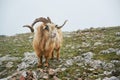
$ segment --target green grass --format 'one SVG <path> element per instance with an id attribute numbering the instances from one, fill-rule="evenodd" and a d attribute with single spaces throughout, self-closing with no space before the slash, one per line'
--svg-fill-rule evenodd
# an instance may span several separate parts
<path id="1" fill-rule="evenodd" d="M 22 57 L 24 53 L 25 52 L 29 52 L 33 51 L 32 44 L 29 40 L 29 36 L 30 36 L 34 35 L 32 34 L 26 33 L 28 34 L 21 34 L 14 36 L 12 36 L 0 37 L 0 56 L 9 55 L 18 57 Z"/>
<path id="2" fill-rule="evenodd" d="M 70 32 L 69 37 L 64 37 L 60 55 L 61 58 L 65 58 L 65 59 L 73 57 L 79 55 L 83 54 L 83 53 L 91 51 L 91 52 L 95 53 L 94 59 L 98 59 L 108 61 L 108 62 L 112 60 L 120 60 L 120 56 L 115 55 L 115 53 L 107 54 L 106 55 L 100 54 L 98 53 L 102 50 L 105 50 L 109 48 L 116 48 L 120 49 L 120 36 L 116 36 L 115 34 L 116 32 L 120 32 L 120 26 L 115 26 L 117 27 L 110 27 L 103 29 L 105 28 L 93 28 L 85 30 L 80 31 L 80 33 L 78 33 L 79 31 Z M 19 34 L 15 36 L 0 36 L 0 57 L 7 55 L 14 56 L 14 57 L 18 57 L 22 58 L 25 52 L 33 52 L 32 43 L 32 39 L 28 38 L 31 36 L 33 36 L 33 34 L 31 33 L 27 33 L 25 34 Z M 74 80 L 74 75 L 77 74 L 76 68 L 77 69 L 79 69 L 80 75 L 76 75 L 83 78 L 87 76 L 82 73 L 86 71 L 84 68 L 80 67 L 78 67 L 75 63 L 74 65 L 70 67 L 65 71 L 61 72 L 58 77 L 64 80 L 66 75 L 67 76 Z M 21 61 L 21 59 L 19 60 L 14 62 L 14 64 L 15 66 L 9 69 L 4 68 L 4 64 L 3 67 L 0 67 L 0 72 L 4 70 L 6 70 L 9 72 L 4 75 L 1 77 L 5 77 L 13 73 L 10 73 L 10 71 L 14 72 L 16 70 L 17 66 Z M 85 47 L 81 46 L 83 42 L 91 44 L 89 45 L 91 46 Z M 94 46 L 95 41 L 96 42 L 99 41 L 104 45 Z M 88 78 L 93 79 L 97 78 L 95 77 L 97 76 L 88 76 Z M 102 70 L 97 70 L 96 72 L 100 73 L 104 72 Z M 70 75 L 66 74 L 68 73 L 72 73 Z M 95 72 L 91 72 L 87 71 L 90 73 L 94 73 Z M 5 65 L 8 62 L 4 62 Z M 62 34 L 64 35 L 66 32 Z M 98 37 L 95 36 L 98 35 Z"/>

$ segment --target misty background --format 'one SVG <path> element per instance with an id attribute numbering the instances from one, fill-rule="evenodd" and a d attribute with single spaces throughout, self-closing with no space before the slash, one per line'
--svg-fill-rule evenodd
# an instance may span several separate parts
<path id="1" fill-rule="evenodd" d="M 43 16 L 41 17 L 45 17 L 49 16 L 54 23 L 60 25 L 66 20 L 68 20 L 67 24 L 61 29 L 64 31 L 73 31 L 79 29 L 83 29 L 93 27 L 103 27 L 116 26 L 120 26 L 120 0 L 0 0 L 0 35 L 12 35 L 29 32 L 31 31 L 27 28 L 23 28 L 22 26 L 26 24 L 31 24 L 34 20 L 34 19 Z"/>

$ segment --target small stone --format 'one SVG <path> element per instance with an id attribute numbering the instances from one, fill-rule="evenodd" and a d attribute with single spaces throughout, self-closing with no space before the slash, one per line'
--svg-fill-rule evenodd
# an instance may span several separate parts
<path id="1" fill-rule="evenodd" d="M 91 45 L 88 43 L 84 42 L 83 41 L 81 46 L 84 47 L 89 47 Z"/>
<path id="2" fill-rule="evenodd" d="M 113 48 L 110 48 L 107 50 L 111 53 L 112 53 L 117 51 Z"/>
<path id="3" fill-rule="evenodd" d="M 102 68 L 105 63 L 100 60 L 94 60 L 90 62 L 90 66 L 94 68 L 95 69 Z"/>
<path id="4" fill-rule="evenodd" d="M 78 78 L 77 80 L 84 80 L 82 78 Z"/>
<path id="5" fill-rule="evenodd" d="M 106 63 L 103 67 L 103 69 L 108 70 L 112 70 L 110 69 L 114 68 L 115 65 L 112 63 Z"/>
<path id="6" fill-rule="evenodd" d="M 92 57 L 93 59 L 93 53 L 91 52 L 86 52 L 88 53 L 84 53 L 82 56 L 86 59 L 89 59 L 89 61 Z"/>
<path id="7" fill-rule="evenodd" d="M 120 51 L 119 49 L 116 53 L 116 55 L 120 55 Z"/>
<path id="8" fill-rule="evenodd" d="M 120 36 L 120 32 L 116 32 L 115 34 L 116 36 Z"/>
<path id="9" fill-rule="evenodd" d="M 8 62 L 6 65 L 7 68 L 9 68 L 13 67 L 13 62 Z"/>
<path id="10" fill-rule="evenodd" d="M 44 79 L 48 79 L 49 78 L 47 73 L 44 73 L 43 78 Z"/>
<path id="11" fill-rule="evenodd" d="M 58 76 L 53 76 L 53 80 L 62 80 L 57 77 Z"/>
<path id="12" fill-rule="evenodd" d="M 76 63 L 77 66 L 82 66 L 84 64 L 80 63 Z"/>
<path id="13" fill-rule="evenodd" d="M 94 46 L 97 46 L 102 45 L 102 42 L 96 42 L 95 41 Z"/>
<path id="14" fill-rule="evenodd" d="M 41 72 L 43 72 L 43 69 L 39 68 L 37 70 Z"/>
<path id="15" fill-rule="evenodd" d="M 61 68 L 56 68 L 55 71 L 55 73 L 60 72 L 61 72 Z"/>
<path id="16" fill-rule="evenodd" d="M 92 71 L 96 70 L 93 68 L 88 69 L 91 71 Z"/>
<path id="17" fill-rule="evenodd" d="M 71 59 L 66 61 L 66 65 L 70 66 L 73 65 L 73 60 Z"/>
<path id="18" fill-rule="evenodd" d="M 55 70 L 53 69 L 49 69 L 48 72 L 49 75 L 53 76 L 55 74 Z"/>
<path id="19" fill-rule="evenodd" d="M 27 75 L 25 70 L 22 74 L 23 77 L 26 77 Z"/>
<path id="20" fill-rule="evenodd" d="M 61 71 L 64 71 L 68 68 L 61 68 Z"/>
<path id="21" fill-rule="evenodd" d="M 111 53 L 107 50 L 103 50 L 99 52 L 101 53 L 99 54 L 107 54 Z"/>
<path id="22" fill-rule="evenodd" d="M 109 78 L 107 77 L 106 77 L 102 80 L 119 80 L 117 77 L 113 76 Z"/>
<path id="23" fill-rule="evenodd" d="M 18 69 L 17 70 L 25 69 L 29 67 L 33 67 L 37 64 L 38 60 L 34 52 L 31 53 L 27 52 L 25 53 L 24 54 L 24 58 L 23 58 L 21 63 L 19 64 L 18 65 Z"/>
<path id="24" fill-rule="evenodd" d="M 103 71 L 104 75 L 109 75 L 113 72 L 104 71 L 104 73 Z"/>

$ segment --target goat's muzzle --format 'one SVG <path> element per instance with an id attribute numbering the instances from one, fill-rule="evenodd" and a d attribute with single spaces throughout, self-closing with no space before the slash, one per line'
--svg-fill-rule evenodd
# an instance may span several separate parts
<path id="1" fill-rule="evenodd" d="M 56 33 L 52 33 L 51 36 L 51 38 L 55 38 L 56 37 Z"/>

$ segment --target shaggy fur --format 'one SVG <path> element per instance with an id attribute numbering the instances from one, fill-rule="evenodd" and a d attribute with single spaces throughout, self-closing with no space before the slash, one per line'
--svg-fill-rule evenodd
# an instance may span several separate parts
<path id="1" fill-rule="evenodd" d="M 38 59 L 39 63 L 38 61 L 38 66 L 39 68 L 42 64 L 42 60 L 43 56 L 45 58 L 45 62 L 44 66 L 48 66 L 48 62 L 49 58 L 54 58 L 54 51 L 56 51 L 57 55 L 57 60 L 59 60 L 60 50 L 60 48 L 62 44 L 62 38 L 63 40 L 62 35 L 61 28 L 64 26 L 67 21 L 66 20 L 62 26 L 58 26 L 51 22 L 50 18 L 48 16 L 47 19 L 42 17 L 39 18 L 35 19 L 35 20 L 31 26 L 27 25 L 26 25 L 22 27 L 26 27 L 30 28 L 31 32 L 35 32 L 34 31 L 33 27 L 35 23 L 39 22 L 43 22 L 42 24 L 37 27 L 34 37 L 33 42 L 33 47 L 37 56 L 39 60 Z"/>
<path id="2" fill-rule="evenodd" d="M 42 64 L 42 57 L 44 56 L 46 60 L 45 62 L 45 66 L 48 66 L 48 59 L 52 57 L 53 58 L 54 57 L 53 54 L 55 49 L 57 53 L 57 59 L 59 59 L 60 47 L 61 47 L 62 39 L 62 33 L 60 29 L 55 28 L 55 25 L 54 24 L 50 25 L 52 24 L 47 24 L 49 27 L 50 31 L 45 30 L 46 24 L 42 24 L 42 25 L 37 27 L 37 30 L 34 36 L 33 43 L 33 47 L 36 53 L 36 54 L 39 58 L 39 62 L 38 66 L 41 66 Z M 54 37 L 52 37 L 53 32 L 55 34 L 57 35 Z"/>

